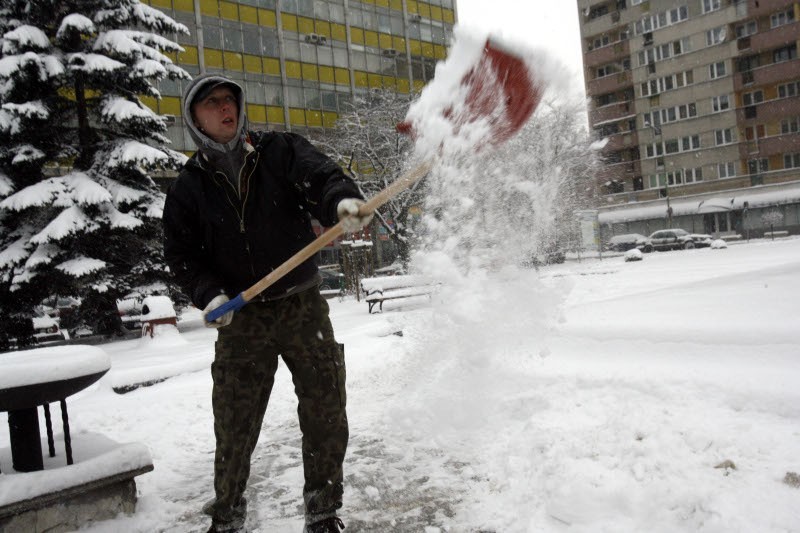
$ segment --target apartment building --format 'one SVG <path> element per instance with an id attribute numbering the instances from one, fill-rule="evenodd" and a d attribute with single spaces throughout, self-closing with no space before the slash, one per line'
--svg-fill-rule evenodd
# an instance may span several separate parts
<path id="1" fill-rule="evenodd" d="M 249 122 L 256 128 L 284 129 L 301 132 L 332 126 L 347 104 L 358 93 L 380 88 L 406 93 L 420 89 L 432 77 L 436 61 L 445 57 L 456 18 L 456 0 L 240 0 L 143 0 L 189 28 L 191 34 L 174 37 L 185 50 L 171 59 L 194 76 L 202 72 L 218 72 L 237 80 L 246 90 Z M 166 81 L 160 84 L 161 100 L 145 99 L 145 103 L 159 113 L 170 118 L 169 135 L 175 149 L 190 153 L 196 149 L 183 124 L 180 101 L 183 83 Z"/>
<path id="2" fill-rule="evenodd" d="M 800 31 L 800 2 L 781 0 L 578 0 L 587 93 L 590 99 L 590 128 L 606 143 L 602 150 L 605 165 L 597 177 L 600 194 L 600 221 L 607 233 L 646 233 L 669 226 L 721 235 L 763 233 L 766 226 L 762 222 L 764 212 L 781 213 L 781 228 L 800 233 Z"/>

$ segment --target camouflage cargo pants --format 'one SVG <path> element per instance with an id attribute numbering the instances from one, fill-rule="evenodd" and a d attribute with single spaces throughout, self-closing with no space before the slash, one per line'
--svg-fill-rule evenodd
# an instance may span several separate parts
<path id="1" fill-rule="evenodd" d="M 306 520 L 310 522 L 332 515 L 342 506 L 343 484 L 342 466 L 348 441 L 348 425 L 346 413 L 345 368 L 343 349 L 335 340 L 328 314 L 329 306 L 316 287 L 280 300 L 251 303 L 238 312 L 230 325 L 219 330 L 215 359 L 212 365 L 214 429 L 217 443 L 214 469 L 216 501 L 211 512 L 216 524 L 243 521 L 246 505 L 243 497 L 250 471 L 250 459 L 260 433 L 280 355 L 291 373 L 297 397 L 305 481 L 303 494 L 306 506 Z"/>

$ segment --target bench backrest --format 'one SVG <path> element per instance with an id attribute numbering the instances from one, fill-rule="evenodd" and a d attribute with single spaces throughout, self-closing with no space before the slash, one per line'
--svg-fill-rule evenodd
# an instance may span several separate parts
<path id="1" fill-rule="evenodd" d="M 361 279 L 361 286 L 365 293 L 369 293 L 373 292 L 399 288 L 430 285 L 434 282 L 428 277 L 415 275 L 400 275 L 396 276 L 392 276 L 368 278 Z"/>

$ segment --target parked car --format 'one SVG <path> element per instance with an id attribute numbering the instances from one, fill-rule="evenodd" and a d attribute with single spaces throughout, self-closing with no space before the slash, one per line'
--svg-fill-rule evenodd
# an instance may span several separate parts
<path id="1" fill-rule="evenodd" d="M 42 310 L 49 316 L 54 318 L 59 317 L 63 317 L 74 312 L 80 306 L 81 300 L 70 296 L 56 296 L 55 295 L 47 298 L 41 302 Z"/>
<path id="2" fill-rule="evenodd" d="M 123 325 L 126 329 L 133 330 L 140 330 L 142 325 L 141 319 L 142 311 L 142 307 L 144 296 L 138 293 L 131 293 L 116 302 L 119 315 Z"/>
<path id="3" fill-rule="evenodd" d="M 64 340 L 69 340 L 69 335 L 67 331 L 60 328 L 58 320 L 44 313 L 38 313 L 32 318 L 34 331 L 34 337 L 38 344 Z"/>
<path id="4" fill-rule="evenodd" d="M 659 230 L 651 234 L 649 238 L 652 243 L 653 249 L 658 250 L 686 249 L 690 249 L 698 247 L 707 247 L 711 245 L 712 239 L 710 235 L 690 233 L 682 229 L 667 229 L 663 230 Z"/>
<path id="5" fill-rule="evenodd" d="M 610 238 L 607 244 L 607 249 L 610 251 L 624 252 L 636 248 L 643 252 L 648 253 L 653 251 L 653 245 L 651 240 L 643 235 L 636 233 L 631 234 L 626 234 L 616 235 Z"/>
<path id="6" fill-rule="evenodd" d="M 322 277 L 322 282 L 318 288 L 322 291 L 329 290 L 343 290 L 344 286 L 344 275 L 336 271 L 330 270 L 319 270 L 319 272 Z"/>

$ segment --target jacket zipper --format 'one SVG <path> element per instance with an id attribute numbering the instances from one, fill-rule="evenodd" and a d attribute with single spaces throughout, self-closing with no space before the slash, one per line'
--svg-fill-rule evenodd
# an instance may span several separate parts
<path id="1" fill-rule="evenodd" d="M 249 182 L 252 175 L 257 167 L 259 154 L 257 153 L 252 169 L 246 177 L 247 183 L 246 193 L 242 203 L 242 207 L 240 221 L 240 231 L 244 236 L 245 232 L 245 214 L 246 204 L 250 191 L 250 186 Z M 252 275 L 255 279 L 255 270 L 250 252 L 249 243 L 245 234 L 245 246 L 249 260 Z M 245 157 L 245 162 L 239 172 L 239 182 L 241 185 L 242 176 L 242 172 L 246 166 L 248 153 Z"/>
<path id="2" fill-rule="evenodd" d="M 249 184 L 249 180 L 257 166 L 259 153 L 256 153 L 256 160 L 251 171 L 247 177 L 248 183 L 247 192 L 241 206 L 241 213 L 229 196 L 224 190 L 224 185 L 217 182 L 218 186 L 223 189 L 226 198 L 240 222 L 240 234 L 245 235 L 244 240 L 246 252 L 248 256 L 250 267 L 252 277 L 256 276 L 249 245 L 246 236 L 245 221 L 244 216 L 246 203 L 249 196 L 250 189 Z M 229 184 L 231 188 L 233 188 L 225 174 L 219 171 L 215 171 L 214 174 L 218 174 L 222 176 L 223 183 Z M 245 155 L 245 162 L 239 172 L 240 183 L 241 183 L 242 173 L 247 162 L 247 158 L 250 154 Z"/>

